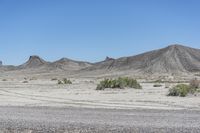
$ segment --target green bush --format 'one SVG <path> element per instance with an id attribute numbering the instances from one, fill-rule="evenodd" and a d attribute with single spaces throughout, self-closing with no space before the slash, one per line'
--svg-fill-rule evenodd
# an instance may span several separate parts
<path id="1" fill-rule="evenodd" d="M 196 92 L 196 89 L 193 88 L 189 85 L 184 84 L 181 84 L 177 85 L 169 90 L 169 92 L 168 96 L 177 96 L 184 97 L 188 95 L 189 93 L 193 94 L 192 93 Z"/>
<path id="2" fill-rule="evenodd" d="M 117 79 L 105 79 L 98 84 L 96 90 L 104 90 L 106 88 L 116 88 L 125 89 L 123 88 L 128 87 L 138 89 L 142 89 L 141 85 L 137 82 L 137 80 L 131 78 L 125 77 L 124 78 L 120 77 Z"/>
<path id="3" fill-rule="evenodd" d="M 64 85 L 65 84 L 71 84 L 73 83 L 69 80 L 65 78 L 63 80 Z"/>

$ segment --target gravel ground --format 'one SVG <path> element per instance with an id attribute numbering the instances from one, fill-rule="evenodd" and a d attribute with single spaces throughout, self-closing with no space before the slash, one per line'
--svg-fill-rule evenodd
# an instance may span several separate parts
<path id="1" fill-rule="evenodd" d="M 123 133 L 132 133 L 136 132 L 147 133 L 171 133 L 175 132 L 180 133 L 200 133 L 200 112 L 193 110 L 162 110 L 140 109 L 125 110 L 123 109 L 100 109 L 78 108 L 70 107 L 66 108 L 46 107 L 6 107 L 0 106 L 0 128 L 1 132 L 13 132 L 36 133 L 46 133 L 44 132 L 52 133 L 56 132 L 61 133 L 89 133 L 116 133 L 114 132 Z"/>

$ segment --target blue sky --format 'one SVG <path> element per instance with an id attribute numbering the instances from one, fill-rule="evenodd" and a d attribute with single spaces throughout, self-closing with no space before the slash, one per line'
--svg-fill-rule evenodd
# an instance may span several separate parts
<path id="1" fill-rule="evenodd" d="M 93 62 L 102 60 L 107 56 L 117 58 L 123 56 L 133 55 L 147 51 L 164 47 L 171 44 L 177 43 L 197 48 L 200 48 L 200 0 L 0 0 L 0 59 L 6 64 L 12 64 L 16 65 L 21 64 L 27 60 L 30 55 L 38 55 L 46 60 L 53 61 L 63 57 L 67 57 L 77 60 L 83 60 Z"/>

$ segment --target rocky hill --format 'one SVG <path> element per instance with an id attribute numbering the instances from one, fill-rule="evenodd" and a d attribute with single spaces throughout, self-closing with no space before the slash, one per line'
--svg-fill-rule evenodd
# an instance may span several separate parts
<path id="1" fill-rule="evenodd" d="M 200 71 L 200 50 L 180 45 L 171 45 L 165 48 L 148 52 L 134 56 L 127 57 L 123 57 L 118 59 L 112 59 L 108 58 L 105 60 L 101 62 L 96 63 L 92 66 L 85 69 L 85 71 L 107 70 L 114 71 L 135 71 L 147 73 L 177 73 L 192 72 L 196 72 Z"/>

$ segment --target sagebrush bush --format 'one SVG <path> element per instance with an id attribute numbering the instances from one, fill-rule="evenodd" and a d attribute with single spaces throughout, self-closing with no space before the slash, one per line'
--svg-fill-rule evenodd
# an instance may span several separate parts
<path id="1" fill-rule="evenodd" d="M 104 90 L 106 88 L 117 88 L 124 89 L 126 87 L 138 89 L 142 89 L 141 85 L 137 82 L 137 80 L 131 78 L 125 77 L 124 78 L 120 77 L 117 79 L 105 79 L 98 84 L 96 90 Z"/>
<path id="2" fill-rule="evenodd" d="M 189 85 L 184 84 L 180 84 L 178 85 L 177 85 L 169 90 L 169 92 L 168 96 L 177 96 L 184 97 L 188 95 L 190 92 L 191 94 L 195 92 L 196 90 Z"/>

